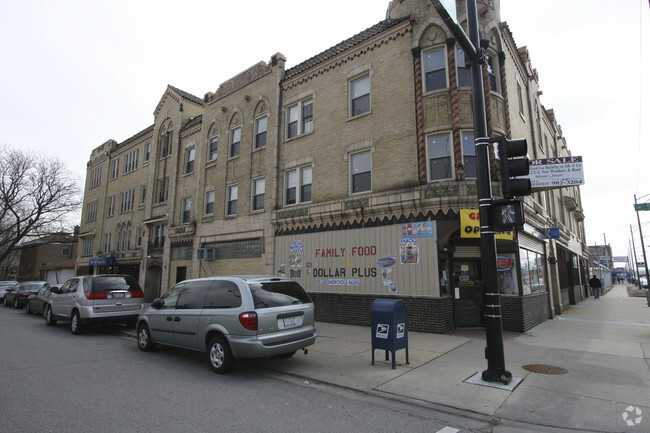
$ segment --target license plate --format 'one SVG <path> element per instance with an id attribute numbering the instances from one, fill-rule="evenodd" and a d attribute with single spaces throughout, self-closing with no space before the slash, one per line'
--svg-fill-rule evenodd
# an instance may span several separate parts
<path id="1" fill-rule="evenodd" d="M 293 327 L 298 325 L 299 324 L 298 320 L 298 316 L 293 316 L 291 317 L 283 318 L 284 327 Z"/>
<path id="2" fill-rule="evenodd" d="M 125 298 L 125 294 L 123 293 L 114 293 L 113 295 L 112 293 L 112 298 L 115 299 L 123 299 Z"/>

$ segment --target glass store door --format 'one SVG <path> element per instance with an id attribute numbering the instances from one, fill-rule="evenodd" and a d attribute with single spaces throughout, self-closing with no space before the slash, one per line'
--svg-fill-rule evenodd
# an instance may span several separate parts
<path id="1" fill-rule="evenodd" d="M 454 322 L 456 328 L 469 327 L 483 327 L 483 316 L 479 304 L 482 294 L 476 283 L 482 279 L 481 274 L 481 263 L 479 259 L 469 258 L 460 258 L 453 261 L 453 282 L 452 289 L 454 297 Z"/>

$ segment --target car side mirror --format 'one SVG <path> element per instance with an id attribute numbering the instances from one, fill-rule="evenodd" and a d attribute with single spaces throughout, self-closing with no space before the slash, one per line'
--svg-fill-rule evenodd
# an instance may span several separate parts
<path id="1" fill-rule="evenodd" d="M 50 290 L 51 293 L 58 294 L 60 291 L 61 290 L 57 287 L 51 287 Z"/>
<path id="2" fill-rule="evenodd" d="M 154 300 L 151 305 L 152 307 L 157 309 L 162 307 L 164 305 L 164 301 L 159 298 L 158 298 Z"/>

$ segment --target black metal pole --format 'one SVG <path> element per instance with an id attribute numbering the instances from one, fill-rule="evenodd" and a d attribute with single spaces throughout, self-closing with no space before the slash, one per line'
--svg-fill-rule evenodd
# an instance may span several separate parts
<path id="1" fill-rule="evenodd" d="M 646 279 L 650 279 L 650 275 L 648 272 L 648 261 L 647 261 L 645 249 L 644 242 L 641 225 L 640 223 L 639 212 L 637 208 L 637 198 L 635 193 L 634 197 L 635 201 L 635 209 L 637 216 L 637 220 L 638 224 L 642 250 L 645 266 L 646 275 Z"/>
<path id="2" fill-rule="evenodd" d="M 476 0 L 467 0 L 466 4 L 469 39 L 479 54 L 478 58 L 472 59 L 471 76 L 471 82 L 474 122 L 479 209 L 481 230 L 480 245 L 482 264 L 484 299 L 484 313 L 486 333 L 486 356 L 488 363 L 488 369 L 482 372 L 483 380 L 491 382 L 501 382 L 507 385 L 512 379 L 512 374 L 505 369 L 505 362 L 503 342 L 500 297 L 498 286 L 496 252 L 495 232 L 490 220 L 490 207 L 492 203 L 492 193 L 489 160 L 489 146 L 484 93 L 482 65 L 485 61 L 480 42 Z"/>
<path id="3" fill-rule="evenodd" d="M 633 272 L 635 268 L 636 269 L 636 274 L 635 276 L 637 286 L 638 284 L 639 289 L 642 289 L 640 280 L 639 275 L 639 271 L 638 262 L 636 254 L 635 246 L 634 242 L 633 237 L 632 225 L 630 225 L 631 239 L 632 247 L 634 258 L 634 265 Z"/>

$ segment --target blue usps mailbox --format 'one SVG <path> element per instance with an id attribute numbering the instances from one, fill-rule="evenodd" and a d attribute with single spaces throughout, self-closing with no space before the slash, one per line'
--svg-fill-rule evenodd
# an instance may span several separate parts
<path id="1" fill-rule="evenodd" d="M 372 356 L 372 365 L 374 365 L 375 355 L 375 349 L 384 349 L 387 362 L 389 350 L 392 354 L 392 369 L 396 369 L 395 354 L 396 350 L 402 349 L 406 349 L 406 364 L 409 364 L 408 347 L 407 320 L 407 316 L 405 304 L 402 300 L 386 299 L 375 299 L 372 305 L 371 314 Z"/>

